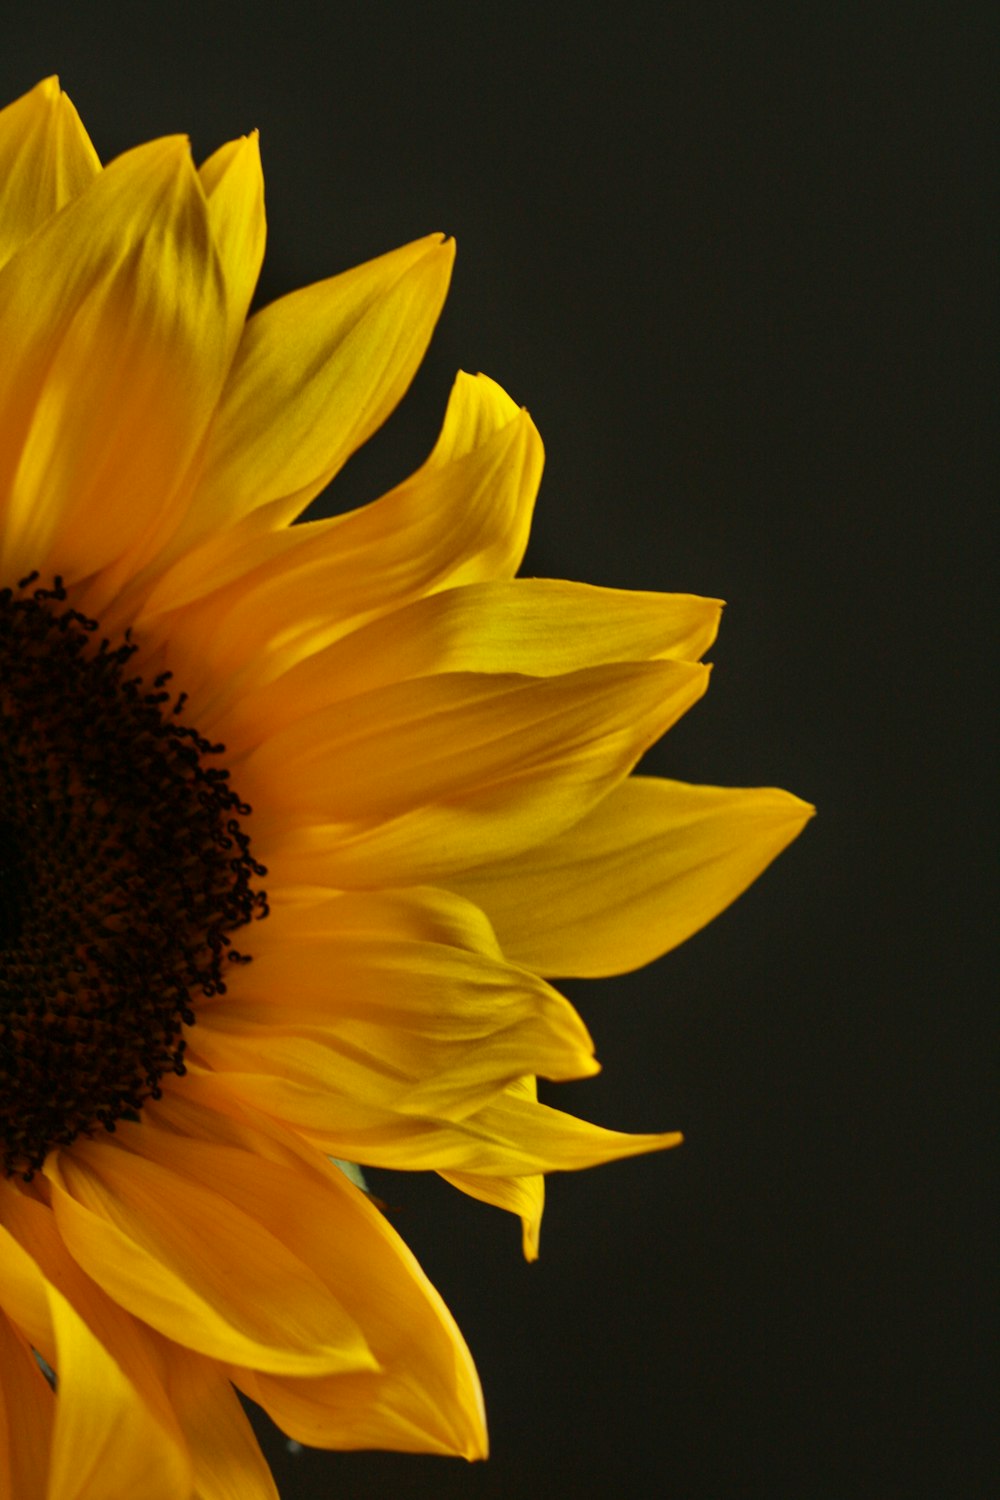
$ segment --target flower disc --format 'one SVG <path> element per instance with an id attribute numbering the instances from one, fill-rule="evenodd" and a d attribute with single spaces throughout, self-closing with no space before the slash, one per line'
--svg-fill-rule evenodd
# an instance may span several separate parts
<path id="1" fill-rule="evenodd" d="M 114 649 L 105 638 L 93 649 L 97 624 L 69 606 L 61 583 L 27 592 L 35 578 L 0 592 L 0 1117 L 4 1173 L 30 1175 L 52 1147 L 139 1110 L 146 1098 L 160 1096 L 159 1080 L 165 1072 L 184 1073 L 182 1026 L 193 1023 L 195 997 L 225 992 L 225 965 L 248 960 L 231 946 L 230 933 L 267 909 L 250 879 L 265 872 L 253 857 L 239 818 L 250 811 L 229 785 L 229 771 L 210 763 L 222 750 L 176 719 L 184 700 L 166 689 L 169 673 L 159 675 L 150 688 L 126 670 L 135 648 L 127 639 Z"/>

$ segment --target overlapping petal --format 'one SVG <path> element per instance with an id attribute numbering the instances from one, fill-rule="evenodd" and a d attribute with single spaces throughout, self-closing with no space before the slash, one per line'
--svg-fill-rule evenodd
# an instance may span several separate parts
<path id="1" fill-rule="evenodd" d="M 153 1142 L 134 1136 L 134 1143 L 173 1164 L 192 1181 L 211 1183 L 237 1211 L 278 1223 L 301 1259 L 332 1292 L 357 1310 L 377 1365 L 371 1370 L 302 1378 L 235 1368 L 237 1384 L 266 1407 L 290 1434 L 318 1446 L 374 1446 L 484 1456 L 486 1441 L 481 1389 L 467 1347 L 444 1304 L 390 1224 L 344 1174 L 307 1150 L 301 1141 L 261 1115 L 238 1108 L 223 1116 L 217 1110 L 224 1101 L 211 1078 L 192 1077 L 187 1087 L 154 1106 L 157 1122 L 175 1132 L 169 1141 L 164 1129 Z M 290 1415 L 297 1399 L 313 1412 L 307 1428 Z"/>
<path id="2" fill-rule="evenodd" d="M 312 660 L 321 647 L 368 619 L 398 610 L 406 602 L 457 584 L 513 576 L 523 554 L 542 467 L 542 444 L 530 417 L 487 377 L 458 375 L 439 439 L 426 463 L 404 483 L 367 506 L 335 518 L 275 531 L 268 511 L 253 513 L 221 536 L 215 535 L 183 555 L 151 589 L 140 610 L 139 623 L 149 640 L 167 640 L 201 713 L 239 699 L 241 690 L 260 687 L 300 660 Z"/>
<path id="3" fill-rule="evenodd" d="M 84 190 L 101 169 L 99 159 L 72 103 L 61 90 L 56 77 L 43 80 L 34 89 L 0 111 L 0 266 L 4 265 L 21 246 L 47 219 Z"/>
<path id="4" fill-rule="evenodd" d="M 46 1167 L 57 1223 L 71 1253 L 87 1273 L 119 1304 L 172 1339 L 213 1358 L 241 1362 L 280 1372 L 306 1374 L 373 1367 L 373 1359 L 355 1320 L 286 1243 L 281 1222 L 266 1221 L 236 1209 L 224 1196 L 172 1165 L 122 1149 L 136 1140 L 137 1127 L 123 1124 L 119 1141 L 89 1141 L 50 1155 Z M 142 1139 L 155 1138 L 155 1131 L 138 1131 Z"/>
<path id="5" fill-rule="evenodd" d="M 552 580 L 520 579 L 477 583 L 438 591 L 382 616 L 304 657 L 274 679 L 245 662 L 246 634 L 204 631 L 211 657 L 228 656 L 229 672 L 213 672 L 212 680 L 226 683 L 225 694 L 204 701 L 203 718 L 211 726 L 225 719 L 227 740 L 237 753 L 262 741 L 272 723 L 293 724 L 346 698 L 397 682 L 457 672 L 502 673 L 552 677 L 610 663 L 670 659 L 696 663 L 714 640 L 721 606 L 717 601 L 688 596 L 608 590 Z M 276 670 L 304 648 L 292 641 L 267 653 Z"/>
<path id="6" fill-rule="evenodd" d="M 207 1006 L 189 1044 L 191 1057 L 221 1071 L 262 1073 L 312 1089 L 324 1102 L 331 1128 L 350 1127 L 356 1100 L 402 1113 L 435 1113 L 457 1119 L 473 1111 L 530 1068 L 554 1080 L 586 1076 L 596 1071 L 591 1040 L 580 1018 L 565 999 L 530 972 L 510 966 L 487 951 L 413 940 L 384 927 L 351 934 L 323 928 L 329 908 L 335 923 L 337 901 L 328 906 L 293 907 L 275 912 L 274 928 L 237 993 Z"/>
<path id="7" fill-rule="evenodd" d="M 309 720 L 289 731 L 286 746 L 297 780 L 280 780 L 283 817 L 257 799 L 261 837 L 274 875 L 287 884 L 314 883 L 346 888 L 442 881 L 452 872 L 481 864 L 484 846 L 499 860 L 516 854 L 574 824 L 626 775 L 643 751 L 704 692 L 708 669 L 676 661 L 596 667 L 555 679 L 454 674 L 378 691 L 330 713 L 328 757 L 317 754 L 318 740 L 309 738 Z M 271 761 L 271 786 L 278 761 L 269 745 L 262 750 L 263 765 L 251 759 L 240 771 L 251 803 Z M 408 760 L 395 760 L 393 750 L 406 751 Z"/>
<path id="8" fill-rule="evenodd" d="M 55 1398 L 29 1344 L 0 1311 L 0 1494 L 11 1497 L 47 1495 L 55 1409 Z"/>
<path id="9" fill-rule="evenodd" d="M 264 185 L 257 132 L 230 142 L 220 148 L 200 166 L 198 173 L 206 198 L 209 225 L 222 268 L 226 289 L 226 306 L 228 317 L 228 345 L 233 355 L 240 340 L 263 260 L 266 235 L 264 208 Z"/>
<path id="10" fill-rule="evenodd" d="M 214 410 L 226 372 L 225 289 L 202 191 L 184 139 L 167 137 L 125 154 L 110 165 L 62 212 L 46 222 L 0 272 L 0 407 L 5 415 L 0 437 L 0 562 L 5 576 L 16 579 L 34 568 L 74 580 L 110 565 L 151 529 L 162 530 Z"/>
<path id="11" fill-rule="evenodd" d="M 11 1315 L 16 1325 L 20 1303 L 33 1285 L 32 1303 L 44 1309 L 45 1328 L 39 1341 L 58 1380 L 58 1398 L 53 1402 L 51 1439 L 48 1450 L 47 1477 L 36 1460 L 28 1488 L 14 1489 L 11 1494 L 45 1494 L 49 1500 L 128 1500 L 137 1493 L 155 1500 L 174 1500 L 191 1492 L 190 1458 L 185 1447 L 179 1446 L 151 1412 L 110 1352 L 97 1340 L 70 1303 L 43 1274 L 7 1230 L 0 1228 L 0 1295 L 8 1296 L 11 1287 L 17 1300 Z M 28 1418 L 27 1446 L 36 1451 L 46 1418 L 38 1418 L 37 1408 L 46 1404 L 36 1383 L 28 1399 L 36 1410 Z M 27 1375 L 21 1362 L 22 1391 L 27 1391 Z"/>
<path id="12" fill-rule="evenodd" d="M 192 1455 L 192 1487 L 196 1500 L 279 1500 L 278 1490 L 224 1367 L 172 1342 L 161 1341 L 167 1391 Z"/>

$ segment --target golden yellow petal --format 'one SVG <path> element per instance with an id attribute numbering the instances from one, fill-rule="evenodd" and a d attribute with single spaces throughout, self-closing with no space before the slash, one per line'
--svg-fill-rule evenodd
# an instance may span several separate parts
<path id="1" fill-rule="evenodd" d="M 209 441 L 195 507 L 184 540 L 187 544 L 261 506 L 283 501 L 282 522 L 295 516 L 388 416 L 406 390 L 424 354 L 446 294 L 454 252 L 453 243 L 435 234 L 338 276 L 291 293 L 258 312 L 247 323 Z"/>
<path id="2" fill-rule="evenodd" d="M 270 902 L 271 919 L 256 931 L 255 954 L 290 957 L 297 946 L 345 938 L 376 937 L 386 940 L 442 944 L 498 959 L 502 957 L 497 939 L 485 914 L 472 902 L 450 890 L 427 886 L 419 887 L 332 892 L 325 889 L 275 892 Z M 274 986 L 257 984 L 258 966 L 245 970 L 240 981 L 239 995 L 274 996 Z M 328 984 L 328 975 L 314 974 L 312 983 L 300 972 L 296 982 L 307 980 L 306 988 L 299 992 L 304 998 L 317 998 Z"/>
<path id="3" fill-rule="evenodd" d="M 515 1177 L 501 1177 L 475 1173 L 442 1171 L 439 1176 L 469 1196 L 519 1216 L 522 1226 L 522 1248 L 525 1259 L 531 1263 L 538 1258 L 541 1222 L 544 1207 L 545 1179 L 540 1173 Z"/>
<path id="4" fill-rule="evenodd" d="M 290 717 L 337 699 L 397 681 L 447 672 L 514 673 L 550 677 L 613 662 L 636 662 L 670 658 L 697 663 L 715 639 L 721 605 L 716 601 L 687 596 L 607 589 L 558 580 L 518 579 L 473 584 L 436 593 L 375 621 L 345 637 L 289 675 L 286 698 L 276 700 Z M 319 695 L 325 678 L 325 699 Z"/>
<path id="5" fill-rule="evenodd" d="M 777 789 L 729 789 L 634 777 L 619 786 L 578 824 L 511 861 L 493 863 L 455 875 L 452 883 L 487 912 L 508 958 L 548 975 L 595 977 L 634 970 L 685 940 L 733 902 L 799 833 L 814 811 L 808 803 Z"/>
<path id="6" fill-rule="evenodd" d="M 238 662 L 248 640 L 258 639 L 247 619 L 241 645 L 205 627 L 197 635 L 217 661 L 225 652 L 233 672 L 220 671 L 229 699 L 240 695 L 239 671 L 244 670 L 247 684 L 238 702 L 217 719 L 208 700 L 206 722 L 225 735 L 227 744 L 249 748 L 271 733 L 274 724 L 290 724 L 347 697 L 407 679 L 449 672 L 516 673 L 550 677 L 604 664 L 674 658 L 695 663 L 714 640 L 721 606 L 718 601 L 688 596 L 608 590 L 555 580 L 515 579 L 448 588 L 377 619 L 305 659 L 272 682 L 254 663 L 242 669 Z M 273 663 L 303 648 L 299 640 L 269 654 Z"/>
<path id="7" fill-rule="evenodd" d="M 467 1195 L 517 1215 L 522 1222 L 522 1250 L 526 1260 L 531 1263 L 538 1258 L 541 1226 L 545 1202 L 545 1177 L 540 1173 L 512 1176 L 499 1176 L 476 1172 L 442 1170 L 439 1174 L 443 1179 Z M 534 1105 L 537 1101 L 537 1078 L 533 1075 L 527 1075 L 508 1086 L 503 1098 L 523 1099 Z"/>
<path id="8" fill-rule="evenodd" d="M 48 1495 L 48 1475 L 55 1411 L 54 1395 L 37 1362 L 28 1342 L 0 1311 L 0 1495 L 11 1498 Z"/>
<path id="9" fill-rule="evenodd" d="M 224 287 L 202 192 L 184 139 L 154 141 L 116 160 L 0 270 L 0 409 L 0 573 L 13 580 L 34 568 L 73 580 L 102 569 L 175 523 L 179 492 L 221 388 L 226 361 Z"/>
<path id="10" fill-rule="evenodd" d="M 6 263 L 37 228 L 81 192 L 100 171 L 100 162 L 73 105 L 59 87 L 58 78 L 50 77 L 0 112 L 0 266 Z"/>
<path id="11" fill-rule="evenodd" d="M 336 1113 L 338 1100 L 326 1097 L 314 1088 L 275 1073 L 230 1072 L 210 1074 L 222 1108 L 251 1107 L 292 1128 L 331 1156 L 377 1167 L 515 1177 L 560 1170 L 576 1170 L 633 1155 L 669 1148 L 682 1142 L 680 1133 L 632 1134 L 608 1130 L 518 1095 L 514 1084 L 481 1109 L 461 1119 L 399 1113 L 353 1099 L 349 1118 Z"/>
<path id="12" fill-rule="evenodd" d="M 184 1440 L 164 1384 L 165 1372 L 155 1334 L 110 1299 L 85 1273 L 70 1254 L 56 1224 L 52 1209 L 14 1181 L 0 1182 L 0 1221 L 39 1268 L 47 1282 L 64 1296 L 104 1348 L 108 1350 L 159 1425 L 177 1446 L 184 1449 Z M 57 1359 L 47 1311 L 43 1308 L 43 1324 L 32 1326 L 31 1341 L 51 1366 Z"/>
<path id="13" fill-rule="evenodd" d="M 370 1369 L 373 1361 L 362 1334 L 347 1312 L 280 1238 L 281 1225 L 266 1224 L 233 1207 L 224 1197 L 180 1171 L 132 1154 L 113 1141 L 76 1142 L 72 1148 L 52 1153 L 46 1164 L 57 1222 L 71 1253 L 92 1278 L 122 1306 L 167 1336 L 201 1353 L 283 1373 L 324 1373 L 332 1369 Z M 122 1141 L 140 1139 L 150 1151 L 161 1143 L 157 1133 L 124 1123 L 118 1127 Z"/>
<path id="14" fill-rule="evenodd" d="M 261 804 L 262 816 L 272 818 L 276 810 L 303 811 L 342 821 L 388 820 L 415 807 L 463 800 L 482 790 L 499 788 L 514 778 L 555 783 L 551 795 L 558 798 L 562 784 L 603 773 L 609 748 L 634 758 L 667 720 L 687 708 L 704 687 L 705 670 L 682 662 L 603 665 L 555 678 L 532 678 L 521 674 L 458 672 L 392 684 L 345 699 L 275 732 L 240 767 L 240 783 L 249 801 Z"/>
<path id="15" fill-rule="evenodd" d="M 485 1456 L 486 1440 L 481 1390 L 468 1349 L 446 1307 L 390 1224 L 340 1172 L 261 1114 L 219 1116 L 220 1093 L 214 1078 L 191 1075 L 183 1088 L 150 1108 L 153 1116 L 176 1132 L 175 1160 L 200 1181 L 217 1183 L 232 1204 L 256 1214 L 262 1199 L 301 1259 L 354 1311 L 378 1363 L 377 1370 L 311 1379 L 278 1377 L 245 1369 L 232 1371 L 240 1387 L 266 1407 L 289 1435 L 320 1446 L 353 1447 L 369 1446 Z M 226 1144 L 206 1147 L 206 1137 Z"/>
<path id="16" fill-rule="evenodd" d="M 0 1226 L 0 1307 L 30 1342 L 51 1364 L 55 1354 L 50 1307 L 45 1294 L 45 1281 L 34 1259 L 5 1226 Z M 17 1191 L 5 1185 L 5 1192 Z"/>
<path id="17" fill-rule="evenodd" d="M 195 1500 L 279 1500 L 278 1491 L 249 1422 L 241 1406 L 226 1371 L 213 1362 L 165 1340 L 161 1344 L 166 1370 L 167 1388 L 191 1452 Z"/>
<path id="18" fill-rule="evenodd" d="M 52 1500 L 107 1500 L 139 1493 L 150 1500 L 174 1500 L 191 1492 L 191 1469 L 188 1451 L 165 1430 L 111 1354 L 94 1335 L 67 1299 L 46 1279 L 28 1255 L 5 1229 L 0 1228 L 0 1250 L 5 1276 L 14 1268 L 19 1280 L 35 1279 L 47 1308 L 53 1354 L 50 1362 L 59 1380 L 51 1448 L 48 1496 Z"/>
<path id="19" fill-rule="evenodd" d="M 326 1102 L 331 1118 L 351 1119 L 355 1100 L 389 1109 L 459 1118 L 475 1109 L 529 1069 L 555 1080 L 588 1076 L 598 1070 L 589 1033 L 569 1002 L 534 975 L 498 960 L 490 953 L 400 937 L 383 925 L 368 933 L 347 934 L 332 928 L 322 941 L 304 934 L 321 928 L 327 910 L 334 924 L 343 901 L 274 912 L 274 931 L 232 991 L 204 1008 L 189 1041 L 189 1055 L 219 1071 L 272 1073 L 315 1090 Z"/>
<path id="20" fill-rule="evenodd" d="M 235 353 L 257 282 L 264 255 L 266 235 L 263 176 L 261 166 L 258 135 L 255 131 L 246 137 L 226 143 L 201 165 L 199 175 L 208 204 L 208 220 L 225 278 L 230 352 Z"/>
<path id="21" fill-rule="evenodd" d="M 665 661 L 589 668 L 563 677 L 540 679 L 497 674 L 454 674 L 395 685 L 351 700 L 275 735 L 240 768 L 240 789 L 257 810 L 254 817 L 275 885 L 324 884 L 340 887 L 437 882 L 453 871 L 481 864 L 484 847 L 500 860 L 549 838 L 581 819 L 631 768 L 643 751 L 705 691 L 707 667 Z"/>
<path id="22" fill-rule="evenodd" d="M 530 417 L 485 377 L 458 376 L 441 435 L 430 458 L 411 478 L 376 502 L 341 517 L 274 531 L 267 506 L 182 556 L 151 589 L 136 622 L 146 639 L 165 642 L 203 723 L 211 723 L 232 703 L 240 704 L 244 721 L 272 710 L 267 702 L 240 701 L 365 620 L 398 610 L 406 602 L 461 583 L 511 575 L 521 558 L 542 466 L 542 445 Z M 296 678 L 278 688 L 285 700 L 308 688 Z"/>

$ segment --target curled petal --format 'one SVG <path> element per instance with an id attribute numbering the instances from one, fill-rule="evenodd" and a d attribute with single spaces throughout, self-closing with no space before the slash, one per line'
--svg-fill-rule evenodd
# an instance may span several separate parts
<path id="1" fill-rule="evenodd" d="M 297 514 L 387 417 L 406 390 L 422 358 L 446 294 L 454 251 L 453 243 L 433 235 L 338 276 L 289 294 L 256 313 L 247 324 L 209 442 L 198 491 L 197 522 L 201 535 L 280 499 L 285 521 Z"/>
<path id="2" fill-rule="evenodd" d="M 512 576 L 523 552 L 542 467 L 542 443 L 529 416 L 487 377 L 459 375 L 451 395 L 441 436 L 426 463 L 409 479 L 370 505 L 331 519 L 275 531 L 267 506 L 220 535 L 213 535 L 178 560 L 151 589 L 140 618 L 147 636 L 168 641 L 203 715 L 214 710 L 221 677 L 225 681 L 223 704 L 234 702 L 370 618 L 397 611 L 406 602 L 454 585 Z"/>

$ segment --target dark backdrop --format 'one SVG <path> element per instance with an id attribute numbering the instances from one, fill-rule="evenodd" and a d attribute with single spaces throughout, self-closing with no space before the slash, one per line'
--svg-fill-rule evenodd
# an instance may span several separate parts
<path id="1" fill-rule="evenodd" d="M 455 369 L 486 370 L 532 410 L 549 455 L 527 571 L 609 584 L 711 593 L 729 600 L 710 694 L 649 758 L 654 770 L 704 782 L 784 785 L 819 804 L 820 818 L 739 905 L 682 949 L 640 975 L 571 990 L 598 1039 L 603 1076 L 559 1094 L 568 1107 L 620 1128 L 683 1127 L 682 1150 L 552 1182 L 539 1265 L 522 1264 L 514 1222 L 423 1177 L 377 1177 L 376 1188 L 457 1315 L 479 1360 L 495 1453 L 487 1467 L 409 1458 L 288 1452 L 280 1436 L 264 1434 L 286 1497 L 526 1497 L 666 1494 L 690 1500 L 810 1500 L 987 1494 L 976 1475 L 985 1423 L 982 1296 L 987 1233 L 979 1154 L 985 1128 L 985 676 L 978 667 L 984 606 L 986 407 L 976 388 L 986 341 L 984 205 L 988 33 L 974 6 L 797 4 L 270 4 L 43 4 L 4 12 L 0 91 L 8 99 L 58 69 L 105 158 L 156 133 L 189 130 L 198 156 L 256 125 L 262 134 L 270 223 L 265 299 L 440 227 L 460 244 L 454 289 L 426 364 L 403 408 L 334 485 L 331 507 L 365 502 L 415 467 L 431 446 Z"/>

